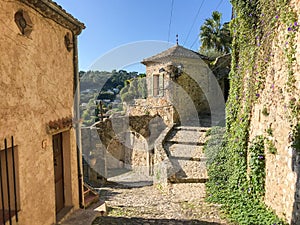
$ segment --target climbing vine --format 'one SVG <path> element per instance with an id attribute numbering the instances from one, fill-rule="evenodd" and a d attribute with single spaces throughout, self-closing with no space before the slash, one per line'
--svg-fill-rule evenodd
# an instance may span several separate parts
<path id="1" fill-rule="evenodd" d="M 265 190 L 265 149 L 275 155 L 277 151 L 275 146 L 271 127 L 267 130 L 265 135 L 257 136 L 252 141 L 248 140 L 253 106 L 260 101 L 262 93 L 266 88 L 266 78 L 274 57 L 274 45 L 284 45 L 283 51 L 285 59 L 285 65 L 288 72 L 287 82 L 281 93 L 287 91 L 292 96 L 295 90 L 295 78 L 293 69 L 296 62 L 295 56 L 296 52 L 295 38 L 298 27 L 296 16 L 289 4 L 289 0 L 231 0 L 235 13 L 235 18 L 230 22 L 231 31 L 233 38 L 231 71 L 229 76 L 230 82 L 230 91 L 226 109 L 226 130 L 223 143 L 218 148 L 218 153 L 208 166 L 210 180 L 207 184 L 208 196 L 209 201 L 221 203 L 231 219 L 240 224 L 284 224 L 263 202 Z M 291 98 L 289 104 L 289 113 L 293 119 L 299 118 L 300 100 Z M 300 125 L 294 129 L 294 143 L 300 148 Z M 269 116 L 269 110 L 265 104 L 263 111 L 263 116 Z M 285 38 L 285 43 L 280 43 L 281 38 L 282 32 Z M 270 88 L 274 90 L 274 83 Z M 209 152 L 209 143 L 206 151 Z"/>
<path id="2" fill-rule="evenodd" d="M 259 197 L 263 197 L 265 192 L 265 159 L 264 148 L 265 150 L 264 143 L 264 137 L 262 136 L 257 136 L 254 140 L 252 144 L 249 149 L 249 165 L 250 169 L 249 178 L 250 185 L 249 192 L 252 192 L 252 195 Z"/>

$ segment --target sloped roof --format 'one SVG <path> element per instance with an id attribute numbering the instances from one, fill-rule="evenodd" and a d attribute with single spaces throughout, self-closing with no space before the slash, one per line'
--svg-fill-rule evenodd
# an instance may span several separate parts
<path id="1" fill-rule="evenodd" d="M 145 59 L 140 63 L 142 63 L 146 65 L 148 63 L 154 62 L 158 62 L 164 59 L 171 58 L 186 58 L 197 59 L 208 60 L 209 58 L 196 52 L 179 45 L 176 45 L 158 54 Z"/>
<path id="2" fill-rule="evenodd" d="M 85 30 L 85 25 L 77 19 L 70 14 L 59 5 L 55 2 L 51 0 L 19 0 L 19 1 L 24 3 L 29 6 L 35 9 L 39 12 L 46 17 L 51 19 L 58 23 L 59 24 L 71 30 L 77 35 L 79 35 L 84 28 Z"/>

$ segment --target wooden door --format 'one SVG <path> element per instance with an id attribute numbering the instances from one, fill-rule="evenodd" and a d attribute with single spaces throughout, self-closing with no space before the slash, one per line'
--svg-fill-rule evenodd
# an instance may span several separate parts
<path id="1" fill-rule="evenodd" d="M 64 208 L 64 203 L 65 205 L 64 198 L 64 178 L 63 173 L 64 175 L 63 164 L 63 158 L 62 139 L 62 135 L 61 133 L 53 136 L 53 160 L 54 164 L 55 184 L 55 195 L 56 209 L 56 213 L 57 213 L 62 209 Z"/>

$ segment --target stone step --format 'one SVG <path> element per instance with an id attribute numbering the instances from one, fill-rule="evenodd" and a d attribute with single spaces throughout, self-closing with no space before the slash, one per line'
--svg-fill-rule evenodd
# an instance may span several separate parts
<path id="1" fill-rule="evenodd" d="M 194 141 L 181 141 L 173 140 L 169 140 L 165 143 L 174 144 L 180 144 L 187 145 L 198 146 L 202 146 L 206 143 L 196 141 L 192 142 Z"/>
<path id="2" fill-rule="evenodd" d="M 199 161 L 197 160 L 188 160 L 180 158 L 172 157 L 170 160 L 173 166 L 173 168 L 175 172 L 174 177 L 175 175 L 176 179 L 200 179 L 207 178 L 206 160 Z"/>
<path id="3" fill-rule="evenodd" d="M 188 130 L 189 131 L 183 130 L 179 130 L 181 131 L 176 131 L 172 132 L 169 138 L 168 137 L 168 141 L 174 142 L 195 143 L 204 143 L 205 141 L 205 133 L 203 132 L 192 131 Z"/>
<path id="4" fill-rule="evenodd" d="M 187 183 L 206 183 L 208 180 L 208 178 L 177 178 L 173 179 L 169 179 L 169 182 L 172 184 Z"/>
<path id="5" fill-rule="evenodd" d="M 193 146 L 184 144 L 180 144 L 176 143 L 176 144 L 169 142 L 165 144 L 165 149 L 169 152 L 169 156 L 180 157 L 186 157 L 195 158 L 193 157 L 199 158 L 204 157 L 203 148 L 203 146 L 201 145 L 195 145 Z"/>
<path id="6" fill-rule="evenodd" d="M 185 126 L 177 126 L 173 128 L 178 131 L 181 130 L 190 131 L 205 132 L 211 128 L 207 127 L 201 127 Z"/>
<path id="7" fill-rule="evenodd" d="M 180 156 L 182 157 L 178 156 L 180 157 L 176 156 L 170 156 L 169 159 L 173 160 L 177 160 L 190 161 L 203 162 L 207 162 L 207 159 L 209 158 L 205 157 L 198 157 L 200 158 L 194 157 L 190 157 Z"/>
<path id="8" fill-rule="evenodd" d="M 167 154 L 172 165 L 173 173 L 167 180 L 171 183 L 204 183 L 208 180 L 206 165 L 207 158 L 203 152 L 203 146 L 206 140 L 206 132 L 208 128 L 188 126 L 180 126 L 174 128 L 168 139 L 164 144 L 164 147 Z"/>

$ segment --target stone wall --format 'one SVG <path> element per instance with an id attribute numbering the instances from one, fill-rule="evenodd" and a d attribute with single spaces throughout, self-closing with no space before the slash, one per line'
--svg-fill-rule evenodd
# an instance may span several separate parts
<path id="1" fill-rule="evenodd" d="M 18 170 L 20 199 L 19 225 L 43 224 L 44 225 L 56 223 L 55 202 L 53 150 L 52 145 L 52 135 L 47 132 L 46 125 L 51 121 L 56 121 L 62 118 L 72 117 L 73 111 L 73 79 L 74 75 L 73 60 L 73 52 L 66 49 L 64 37 L 69 30 L 46 18 L 20 1 L 1 1 L 1 9 L 0 20 L 3 27 L 0 38 L 0 71 L 1 75 L 0 84 L 0 150 L 4 148 L 2 140 L 14 136 L 17 149 Z M 64 146 L 68 148 L 63 154 L 69 169 L 65 173 L 66 178 L 65 195 L 65 204 L 75 209 L 79 207 L 78 186 L 78 181 L 75 133 L 74 128 L 63 131 Z M 14 19 L 15 13 L 21 9 L 27 12 L 33 23 L 33 30 L 29 36 L 22 35 Z"/>
<path id="2" fill-rule="evenodd" d="M 83 173 L 85 181 L 89 183 L 94 183 L 92 182 L 99 183 L 106 182 L 107 175 L 106 160 L 106 148 L 101 141 L 96 127 L 90 126 L 92 127 L 81 127 L 82 152 L 83 158 L 84 164 L 83 162 L 84 171 Z"/>
<path id="3" fill-rule="evenodd" d="M 148 115 L 153 116 L 160 115 L 164 122 L 167 126 L 171 126 L 175 123 L 178 122 L 175 116 L 175 110 L 173 106 L 164 98 L 158 98 L 150 97 L 146 99 L 139 99 L 135 100 L 135 104 L 129 105 L 126 106 L 127 110 L 126 110 L 129 116 L 135 116 Z"/>
<path id="4" fill-rule="evenodd" d="M 161 117 L 156 115 L 145 115 L 141 116 L 135 116 L 113 117 L 97 123 L 94 128 L 97 132 L 99 138 L 93 137 L 96 144 L 89 145 L 91 144 L 83 144 L 85 155 L 89 155 L 93 150 L 98 162 L 102 163 L 96 163 L 99 175 L 107 176 L 110 169 L 117 169 L 126 168 L 132 170 L 144 170 L 145 173 L 151 173 L 153 163 L 152 158 L 155 141 L 162 131 L 165 129 L 166 125 Z M 83 133 L 88 140 L 87 129 Z M 93 146 L 98 146 L 98 148 L 94 147 Z"/>
<path id="5" fill-rule="evenodd" d="M 145 138 L 136 132 L 129 132 L 129 131 L 117 135 L 111 140 L 107 148 L 108 155 L 107 160 L 107 165 L 108 169 L 117 168 L 121 168 L 134 169 L 142 167 L 149 167 L 149 152 L 147 142 Z"/>
<path id="6" fill-rule="evenodd" d="M 295 72 L 294 76 L 296 79 L 294 92 L 296 95 L 291 96 L 287 89 L 288 75 L 287 60 L 283 50 L 286 42 L 285 35 L 287 31 L 285 25 L 280 25 L 277 32 L 279 34 L 278 39 L 274 42 L 272 47 L 274 56 L 267 68 L 267 75 L 264 89 L 260 95 L 253 109 L 251 122 L 250 141 L 257 135 L 264 135 L 277 149 L 277 154 L 271 154 L 266 146 L 266 186 L 265 203 L 269 206 L 282 218 L 286 218 L 289 223 L 294 224 L 300 224 L 300 210 L 299 206 L 300 202 L 300 180 L 299 175 L 300 171 L 299 160 L 299 154 L 291 147 L 292 141 L 291 135 L 292 133 L 292 126 L 295 121 L 291 121 L 291 111 L 289 108 L 289 103 L 292 97 L 299 100 L 300 80 L 300 71 L 299 67 L 300 51 L 300 32 L 296 34 L 296 63 L 293 68 Z M 300 1 L 292 0 L 291 3 L 292 8 L 297 11 L 298 21 L 300 21 Z"/>

